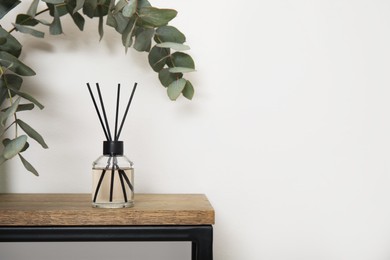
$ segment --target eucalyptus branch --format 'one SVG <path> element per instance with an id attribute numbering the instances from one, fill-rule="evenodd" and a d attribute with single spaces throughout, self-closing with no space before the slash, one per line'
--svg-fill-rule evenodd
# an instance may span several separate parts
<path id="1" fill-rule="evenodd" d="M 9 100 L 11 106 L 0 112 L 0 123 L 4 127 L 7 120 L 13 117 L 13 122 L 0 132 L 0 137 L 4 135 L 9 129 L 15 125 L 15 139 L 4 139 L 3 144 L 6 155 L 0 152 L 0 163 L 18 155 L 26 169 L 36 175 L 37 171 L 19 154 L 28 149 L 27 136 L 38 142 L 44 148 L 48 148 L 41 135 L 30 126 L 18 118 L 17 111 L 27 110 L 37 106 L 42 109 L 43 105 L 30 95 L 22 91 L 23 76 L 34 76 L 36 72 L 19 60 L 23 45 L 10 34 L 16 31 L 36 37 L 43 38 L 45 33 L 32 28 L 40 23 L 49 26 L 49 34 L 54 35 L 63 34 L 61 20 L 64 15 L 69 15 L 80 30 L 84 30 L 85 17 L 99 19 L 98 30 L 100 40 L 103 35 L 103 18 L 106 17 L 106 24 L 116 30 L 122 37 L 122 43 L 126 51 L 131 47 L 140 52 L 146 52 L 148 61 L 153 71 L 157 72 L 160 83 L 165 87 L 169 98 L 174 101 L 181 95 L 188 99 L 192 99 L 194 92 L 191 82 L 183 78 L 183 74 L 195 70 L 195 64 L 191 56 L 182 52 L 189 49 L 183 44 L 186 40 L 185 35 L 176 28 L 167 24 L 177 16 L 177 11 L 170 9 L 162 9 L 154 7 L 146 0 L 36 0 L 32 0 L 27 12 L 16 16 L 16 21 L 8 32 L 0 24 L 0 106 L 6 103 L 5 99 Z M 15 4 L 0 0 L 0 20 L 20 2 L 14 0 Z M 34 18 L 50 10 L 51 21 L 46 22 Z M 31 102 L 32 107 L 27 104 L 19 105 L 21 98 Z M 46 4 L 47 8 L 37 12 L 39 3 Z M 18 126 L 27 134 L 18 136 Z"/>
<path id="2" fill-rule="evenodd" d="M 30 17 L 22 22 L 21 25 L 22 25 L 27 22 L 31 20 L 35 17 L 50 10 L 51 9 L 47 8 L 43 10 L 40 10 L 42 11 L 36 13 L 34 17 Z M 11 33 L 16 30 L 16 29 L 15 25 L 10 31 L 7 32 Z"/>

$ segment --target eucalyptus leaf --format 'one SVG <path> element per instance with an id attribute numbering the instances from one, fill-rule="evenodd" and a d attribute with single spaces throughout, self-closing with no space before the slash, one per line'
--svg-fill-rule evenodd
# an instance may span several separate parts
<path id="1" fill-rule="evenodd" d="M 92 18 L 94 17 L 96 9 L 97 9 L 97 0 L 85 0 L 85 2 L 83 8 L 83 13 L 89 17 Z"/>
<path id="2" fill-rule="evenodd" d="M 16 155 L 22 151 L 27 141 L 27 137 L 26 135 L 22 135 L 10 141 L 5 147 L 3 153 L 4 158 L 8 160 L 12 158 Z"/>
<path id="3" fill-rule="evenodd" d="M 123 34 L 123 33 L 127 26 L 130 21 L 130 19 L 126 17 L 124 17 L 122 13 L 118 13 L 114 14 L 110 13 L 107 17 L 107 25 L 108 25 L 115 28 L 115 30 L 121 34 Z"/>
<path id="4" fill-rule="evenodd" d="M 21 77 L 17 75 L 13 74 L 5 74 L 1 77 L 0 78 L 0 104 L 2 104 L 7 97 L 8 97 L 10 93 L 12 98 L 13 96 L 16 94 L 11 91 L 11 93 L 8 92 L 9 89 L 12 88 L 19 90 L 23 81 Z"/>
<path id="5" fill-rule="evenodd" d="M 135 20 L 133 19 L 131 19 L 127 25 L 125 29 L 122 34 L 122 42 L 125 48 L 126 53 L 128 49 L 132 44 L 133 40 L 132 40 L 134 28 L 135 28 Z"/>
<path id="6" fill-rule="evenodd" d="M 182 78 L 183 74 L 179 73 L 171 73 L 169 70 L 169 68 L 165 68 L 160 71 L 159 72 L 158 76 L 160 81 L 163 86 L 167 87 L 174 81 L 180 78 Z"/>
<path id="7" fill-rule="evenodd" d="M 162 69 L 163 69 L 166 63 L 167 58 L 168 58 L 170 53 L 169 49 L 164 48 L 160 48 L 156 46 L 154 46 L 150 51 L 148 57 L 149 63 L 153 70 L 157 72 L 158 72 Z"/>
<path id="8" fill-rule="evenodd" d="M 0 37 L 0 45 L 4 45 L 7 41 L 7 39 L 3 37 Z"/>
<path id="9" fill-rule="evenodd" d="M 0 3 L 0 19 L 2 18 L 10 11 L 19 4 L 22 2 L 18 0 L 1 0 Z"/>
<path id="10" fill-rule="evenodd" d="M 0 77 L 0 104 L 3 104 L 4 100 L 7 98 L 8 92 L 7 88 L 6 88 L 4 83 L 3 85 L 3 77 Z"/>
<path id="11" fill-rule="evenodd" d="M 115 6 L 113 12 L 115 14 L 121 12 L 126 5 L 128 4 L 127 1 L 128 0 L 119 0 L 117 4 Z"/>
<path id="12" fill-rule="evenodd" d="M 87 16 L 91 18 L 96 17 L 100 17 L 105 16 L 108 14 L 111 0 L 85 0 L 84 6 L 83 9 L 83 13 L 87 15 Z"/>
<path id="13" fill-rule="evenodd" d="M 59 13 L 56 6 L 55 8 L 54 6 L 54 18 L 49 28 L 50 34 L 55 35 L 57 35 L 62 34 L 62 27 Z"/>
<path id="14" fill-rule="evenodd" d="M 58 4 L 64 3 L 64 0 L 41 0 L 44 2 L 55 5 Z"/>
<path id="15" fill-rule="evenodd" d="M 103 23 L 103 14 L 99 15 L 99 21 L 98 30 L 100 38 L 100 40 L 102 39 L 104 34 Z M 100 10 L 100 7 L 98 7 L 98 10 Z M 99 12 L 100 14 L 100 11 Z"/>
<path id="16" fill-rule="evenodd" d="M 155 30 L 151 28 L 149 28 L 144 30 L 136 36 L 135 40 L 134 47 L 137 51 L 149 51 L 151 47 L 151 40 L 155 32 Z"/>
<path id="17" fill-rule="evenodd" d="M 16 122 L 23 130 L 26 134 L 39 143 L 42 147 L 46 149 L 48 147 L 43 138 L 39 133 L 26 123 L 23 121 L 19 119 L 17 119 Z"/>
<path id="18" fill-rule="evenodd" d="M 0 45 L 0 51 L 4 51 L 18 58 L 21 52 L 22 46 L 16 38 L 15 38 L 8 32 L 2 28 L 0 26 L 0 37 L 6 39 L 6 41 L 5 43 Z"/>
<path id="19" fill-rule="evenodd" d="M 19 158 L 21 159 L 23 166 L 24 164 L 25 169 L 29 171 L 34 174 L 34 175 L 39 176 L 38 172 L 37 171 L 24 157 L 20 154 L 19 153 Z"/>
<path id="20" fill-rule="evenodd" d="M 18 14 L 16 18 L 16 22 L 14 23 L 21 25 L 25 25 L 34 26 L 38 24 L 40 22 L 30 15 L 22 14 Z"/>
<path id="21" fill-rule="evenodd" d="M 44 38 L 44 32 L 39 31 L 19 24 L 14 24 L 15 27 L 19 32 L 32 35 L 33 36 L 39 38 Z"/>
<path id="22" fill-rule="evenodd" d="M 27 15 L 34 17 L 35 17 L 37 11 L 38 3 L 39 5 L 39 0 L 33 0 L 33 1 L 30 6 L 27 12 Z"/>
<path id="23" fill-rule="evenodd" d="M 27 104 L 19 104 L 16 112 L 26 111 L 34 109 L 35 105 L 33 103 L 29 103 Z"/>
<path id="24" fill-rule="evenodd" d="M 25 99 L 30 101 L 36 105 L 41 109 L 45 108 L 44 107 L 43 105 L 30 95 L 26 93 L 16 90 L 15 90 L 11 88 L 10 90 L 16 94 L 24 98 Z"/>
<path id="25" fill-rule="evenodd" d="M 168 86 L 167 91 L 169 98 L 174 101 L 175 100 L 179 97 L 183 90 L 185 86 L 187 81 L 185 79 L 181 78 L 179 79 L 174 81 Z"/>
<path id="26" fill-rule="evenodd" d="M 144 7 L 150 7 L 151 5 L 149 1 L 147 0 L 138 0 L 138 5 L 137 9 L 140 9 Z"/>
<path id="27" fill-rule="evenodd" d="M 161 48 L 170 48 L 179 51 L 183 51 L 188 50 L 191 48 L 187 45 L 181 44 L 180 43 L 170 42 L 162 42 L 155 45 Z"/>
<path id="28" fill-rule="evenodd" d="M 77 13 L 77 12 L 83 8 L 85 1 L 86 0 L 76 0 L 76 5 L 74 9 L 73 10 L 73 14 Z"/>
<path id="29" fill-rule="evenodd" d="M 192 99 L 194 95 L 194 88 L 190 81 L 187 80 L 186 84 L 182 92 L 183 96 L 190 100 L 192 100 Z"/>
<path id="30" fill-rule="evenodd" d="M 177 13 L 177 11 L 172 9 L 161 9 L 153 7 L 144 7 L 139 9 L 138 15 L 141 20 L 147 25 L 149 25 L 155 27 L 159 27 L 165 25 L 174 18 L 176 17 Z"/>
<path id="31" fill-rule="evenodd" d="M 11 116 L 15 114 L 16 111 L 20 101 L 20 97 L 14 101 L 11 106 L 7 108 L 5 112 L 1 114 L 0 119 L 0 124 L 3 126 L 5 126 L 5 123 L 7 119 Z"/>
<path id="32" fill-rule="evenodd" d="M 123 15 L 123 16 L 128 17 L 129 17 L 133 16 L 137 9 L 137 0 L 129 0 L 127 4 L 123 9 L 122 11 Z"/>
<path id="33" fill-rule="evenodd" d="M 54 17 L 55 15 L 55 11 L 59 12 L 58 13 L 58 16 L 61 17 L 65 15 L 69 14 L 69 10 L 71 13 L 71 8 L 67 8 L 69 7 L 64 3 L 59 3 L 61 4 L 47 4 L 48 8 L 49 8 L 49 12 L 50 16 Z"/>
<path id="34" fill-rule="evenodd" d="M 186 73 L 193 72 L 196 70 L 192 68 L 178 67 L 171 67 L 173 68 L 169 68 L 169 72 L 174 73 Z"/>
<path id="35" fill-rule="evenodd" d="M 193 60 L 191 56 L 185 53 L 180 52 L 176 52 L 171 55 L 172 60 L 171 58 L 174 67 L 182 67 L 195 69 L 195 65 Z"/>
<path id="36" fill-rule="evenodd" d="M 72 13 L 71 16 L 74 22 L 79 29 L 79 30 L 83 31 L 85 23 L 85 21 L 84 17 L 80 14 L 76 12 L 77 13 Z"/>
<path id="37" fill-rule="evenodd" d="M 27 150 L 29 147 L 30 146 L 28 142 L 26 142 L 23 148 L 20 152 L 21 153 Z"/>
<path id="38" fill-rule="evenodd" d="M 35 75 L 35 72 L 30 68 L 26 65 L 20 61 L 14 56 L 4 51 L 0 51 L 0 64 L 4 66 L 9 66 L 9 64 L 13 64 L 12 65 L 9 69 L 19 75 L 24 76 L 31 76 Z"/>
<path id="39" fill-rule="evenodd" d="M 155 37 L 155 41 L 159 43 L 164 42 L 168 42 L 183 43 L 187 40 L 186 39 L 185 35 L 176 28 L 172 26 L 161 26 L 163 27 L 159 27 L 156 31 Z"/>

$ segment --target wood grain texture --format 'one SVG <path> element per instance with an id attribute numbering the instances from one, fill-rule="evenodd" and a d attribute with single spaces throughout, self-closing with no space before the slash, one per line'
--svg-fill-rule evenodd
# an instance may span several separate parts
<path id="1" fill-rule="evenodd" d="M 131 208 L 111 209 L 91 208 L 91 194 L 0 194 L 0 226 L 69 226 L 92 225 L 207 225 L 214 224 L 214 210 L 206 196 L 202 194 L 135 194 L 135 206 Z"/>

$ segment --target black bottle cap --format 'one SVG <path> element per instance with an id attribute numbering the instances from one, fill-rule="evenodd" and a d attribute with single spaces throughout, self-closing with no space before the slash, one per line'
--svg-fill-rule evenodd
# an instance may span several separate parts
<path id="1" fill-rule="evenodd" d="M 123 155 L 123 141 L 104 141 L 103 144 L 103 155 L 111 155 L 109 156 Z"/>

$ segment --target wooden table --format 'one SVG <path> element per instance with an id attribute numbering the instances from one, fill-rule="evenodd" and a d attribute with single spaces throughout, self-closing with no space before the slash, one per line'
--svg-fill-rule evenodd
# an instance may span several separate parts
<path id="1" fill-rule="evenodd" d="M 88 241 L 192 241 L 192 260 L 212 260 L 213 256 L 212 251 L 214 215 L 214 210 L 205 195 L 199 194 L 135 194 L 135 204 L 134 208 L 110 209 L 91 208 L 91 194 L 0 194 L 0 242 L 11 242 Z"/>

